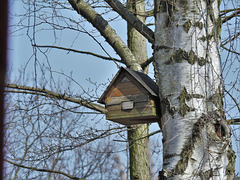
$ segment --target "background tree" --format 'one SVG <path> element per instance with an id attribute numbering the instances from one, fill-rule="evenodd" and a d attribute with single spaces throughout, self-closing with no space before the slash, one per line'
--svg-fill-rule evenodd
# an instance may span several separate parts
<path id="1" fill-rule="evenodd" d="M 222 70 L 228 70 L 222 76 L 225 81 L 229 82 L 227 77 L 231 77 L 233 83 L 227 87 L 225 82 L 226 96 L 225 111 L 228 119 L 237 119 L 239 112 L 239 105 L 237 101 L 239 97 L 238 71 L 230 69 L 239 62 L 238 42 L 239 34 L 238 22 L 239 8 L 237 2 L 224 1 L 222 6 L 225 10 L 220 12 L 220 16 L 212 9 L 217 9 L 218 1 L 209 2 L 205 1 L 201 2 L 169 1 L 155 1 L 156 28 L 154 45 L 154 33 L 147 25 L 152 25 L 153 19 L 153 5 L 151 1 L 128 1 L 128 9 L 118 1 L 55 1 L 34 1 L 25 2 L 25 9 L 11 29 L 14 33 L 26 32 L 33 48 L 33 53 L 22 72 L 22 76 L 12 84 L 7 84 L 8 121 L 6 123 L 6 160 L 9 167 L 5 174 L 9 177 L 15 178 L 19 176 L 56 178 L 67 177 L 73 178 L 100 177 L 108 178 L 118 177 L 125 178 L 127 171 L 122 168 L 121 160 L 114 153 L 124 151 L 126 146 L 119 145 L 119 141 L 127 141 L 125 132 L 127 128 L 101 120 L 102 116 L 96 114 L 105 113 L 105 108 L 96 103 L 99 96 L 99 88 L 103 89 L 103 85 L 89 81 L 93 88 L 88 90 L 70 75 L 55 71 L 52 63 L 56 59 L 51 56 L 55 49 L 91 55 L 106 60 L 122 64 L 135 70 L 143 70 L 153 59 L 150 53 L 147 59 L 144 40 L 149 42 L 148 47 L 154 47 L 155 69 L 155 74 L 160 91 L 163 118 L 161 122 L 163 133 L 164 160 L 161 176 L 172 177 L 193 177 L 198 176 L 207 178 L 219 175 L 223 177 L 226 168 L 229 178 L 233 176 L 234 157 L 229 143 L 226 146 L 230 155 L 224 160 L 229 166 L 224 166 L 220 174 L 216 169 L 210 158 L 212 147 L 208 146 L 210 141 L 218 144 L 223 142 L 230 142 L 229 137 L 230 133 L 223 114 L 221 104 L 214 105 L 215 101 L 220 102 L 221 90 L 220 71 L 214 66 L 220 60 L 212 57 L 213 53 L 218 56 L 220 18 L 223 24 L 227 24 L 228 36 L 224 34 L 223 42 L 221 46 L 233 55 L 222 59 Z M 144 155 L 134 154 L 130 159 L 131 179 L 135 177 L 142 179 L 150 178 L 148 173 L 150 164 L 147 159 L 147 124 L 140 128 L 132 127 L 129 132 L 129 139 L 130 151 L 133 146 L 142 147 Z M 82 50 L 76 50 L 81 43 L 79 33 L 86 34 L 102 48 L 104 55 Z M 120 21 L 128 21 L 128 45 L 120 38 L 121 32 L 116 33 L 111 27 Z M 182 124 L 179 126 L 174 123 L 187 121 L 188 131 L 181 132 L 181 136 L 172 132 L 169 128 L 186 126 Z M 146 138 L 140 141 L 137 137 L 130 139 L 132 133 L 136 133 L 142 128 L 146 130 L 141 136 Z M 197 159 L 193 156 L 197 146 L 205 153 Z M 34 67 L 32 78 L 27 78 L 28 67 Z M 75 36 L 70 43 L 64 39 L 65 33 L 68 39 L 70 34 Z M 190 144 L 180 144 L 182 137 L 188 139 Z M 190 163 L 201 165 L 194 169 L 188 169 Z M 48 39 L 40 39 L 42 32 L 47 32 Z M 135 168 L 131 162 L 134 159 L 140 159 Z M 56 83 L 56 75 L 61 75 L 61 83 Z M 118 56 L 114 55 L 108 45 L 112 47 Z M 86 20 L 95 27 L 92 31 Z M 206 103 L 210 103 L 207 109 L 201 105 Z M 205 145 L 200 144 L 194 145 L 202 139 Z M 189 70 L 180 71 L 182 65 Z M 171 87 L 176 92 L 167 91 Z M 209 113 L 217 109 L 219 113 Z M 175 148 L 177 152 L 167 151 Z M 179 44 L 186 41 L 188 45 Z M 78 89 L 72 88 L 74 83 Z M 200 86 L 203 90 L 195 90 Z M 173 125 L 165 125 L 172 121 Z M 231 21 L 236 21 L 230 27 Z M 212 164 L 210 170 L 207 164 Z M 213 58 L 216 63 L 212 66 Z M 148 24 L 143 23 L 146 18 Z M 117 161 L 119 169 L 115 167 Z M 191 15 L 193 10 L 195 14 Z"/>
<path id="2" fill-rule="evenodd" d="M 133 125 L 129 127 L 128 132 L 129 149 L 130 163 L 130 179 L 151 179 L 150 172 L 148 144 L 148 140 L 149 124 L 142 124 L 140 125 Z M 146 38 L 139 33 L 132 25 L 128 23 L 127 28 L 128 46 L 131 51 L 140 64 L 145 62 L 148 58 L 147 57 L 147 47 Z M 138 1 L 134 0 L 129 0 L 127 3 L 127 7 L 129 11 L 133 13 L 141 22 L 145 23 L 145 1 L 139 0 Z M 143 69 L 146 74 L 148 73 L 148 66 Z"/>
<path id="3" fill-rule="evenodd" d="M 4 93 L 5 77 L 7 66 L 6 67 L 7 57 L 7 42 L 8 22 L 8 2 L 6 1 L 2 1 L 0 5 L 1 7 L 1 23 L 2 25 L 0 31 L 0 38 L 1 50 L 0 55 L 1 53 L 0 60 L 1 73 L 0 78 L 0 127 L 0 149 L 1 147 L 0 154 L 0 179 L 4 178 L 3 177 L 3 149 L 4 145 L 3 141 L 4 135 L 4 120 L 5 116 L 4 109 Z"/>

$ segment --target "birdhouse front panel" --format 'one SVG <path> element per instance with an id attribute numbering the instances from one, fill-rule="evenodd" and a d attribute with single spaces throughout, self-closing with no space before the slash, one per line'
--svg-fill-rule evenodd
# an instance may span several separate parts
<path id="1" fill-rule="evenodd" d="M 157 111 L 156 97 L 151 96 L 147 90 L 133 77 L 129 73 L 124 71 L 118 77 L 111 85 L 105 96 L 104 103 L 106 107 L 107 111 L 106 115 L 106 119 L 112 120 L 112 121 L 127 125 L 154 122 L 156 122 L 159 117 Z"/>

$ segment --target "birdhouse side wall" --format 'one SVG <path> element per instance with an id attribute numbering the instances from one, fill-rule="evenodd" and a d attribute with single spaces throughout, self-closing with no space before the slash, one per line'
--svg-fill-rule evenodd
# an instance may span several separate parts
<path id="1" fill-rule="evenodd" d="M 157 117 L 158 115 L 156 109 L 156 105 L 154 100 L 148 100 L 150 101 L 146 101 L 134 102 L 134 108 L 129 110 L 123 110 L 122 108 L 122 104 L 120 101 L 118 104 L 110 105 L 107 106 L 107 113 L 106 118 L 111 120 L 112 119 L 139 119 L 139 120 L 148 118 L 153 119 Z"/>

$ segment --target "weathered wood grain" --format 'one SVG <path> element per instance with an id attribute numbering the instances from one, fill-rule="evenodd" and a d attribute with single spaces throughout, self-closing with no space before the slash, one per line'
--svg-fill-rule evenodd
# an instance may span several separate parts
<path id="1" fill-rule="evenodd" d="M 149 96 L 148 94 L 137 94 L 133 95 L 129 95 L 116 97 L 110 97 L 106 98 L 105 103 L 108 107 L 110 105 L 121 104 L 121 102 L 126 101 L 142 102 L 148 101 L 150 97 Z"/>

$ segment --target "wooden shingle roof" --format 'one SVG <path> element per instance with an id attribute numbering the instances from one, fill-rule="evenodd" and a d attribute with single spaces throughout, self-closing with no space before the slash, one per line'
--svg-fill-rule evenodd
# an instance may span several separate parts
<path id="1" fill-rule="evenodd" d="M 155 97 L 158 97 L 158 87 L 154 81 L 147 75 L 141 72 L 135 71 L 128 68 L 122 67 L 120 69 L 114 77 L 113 79 L 102 95 L 99 99 L 98 102 L 104 104 L 104 100 L 106 95 L 112 86 L 118 78 L 120 74 L 124 73 L 122 72 L 124 71 L 130 74 L 141 86 L 149 92 L 149 94 Z"/>

